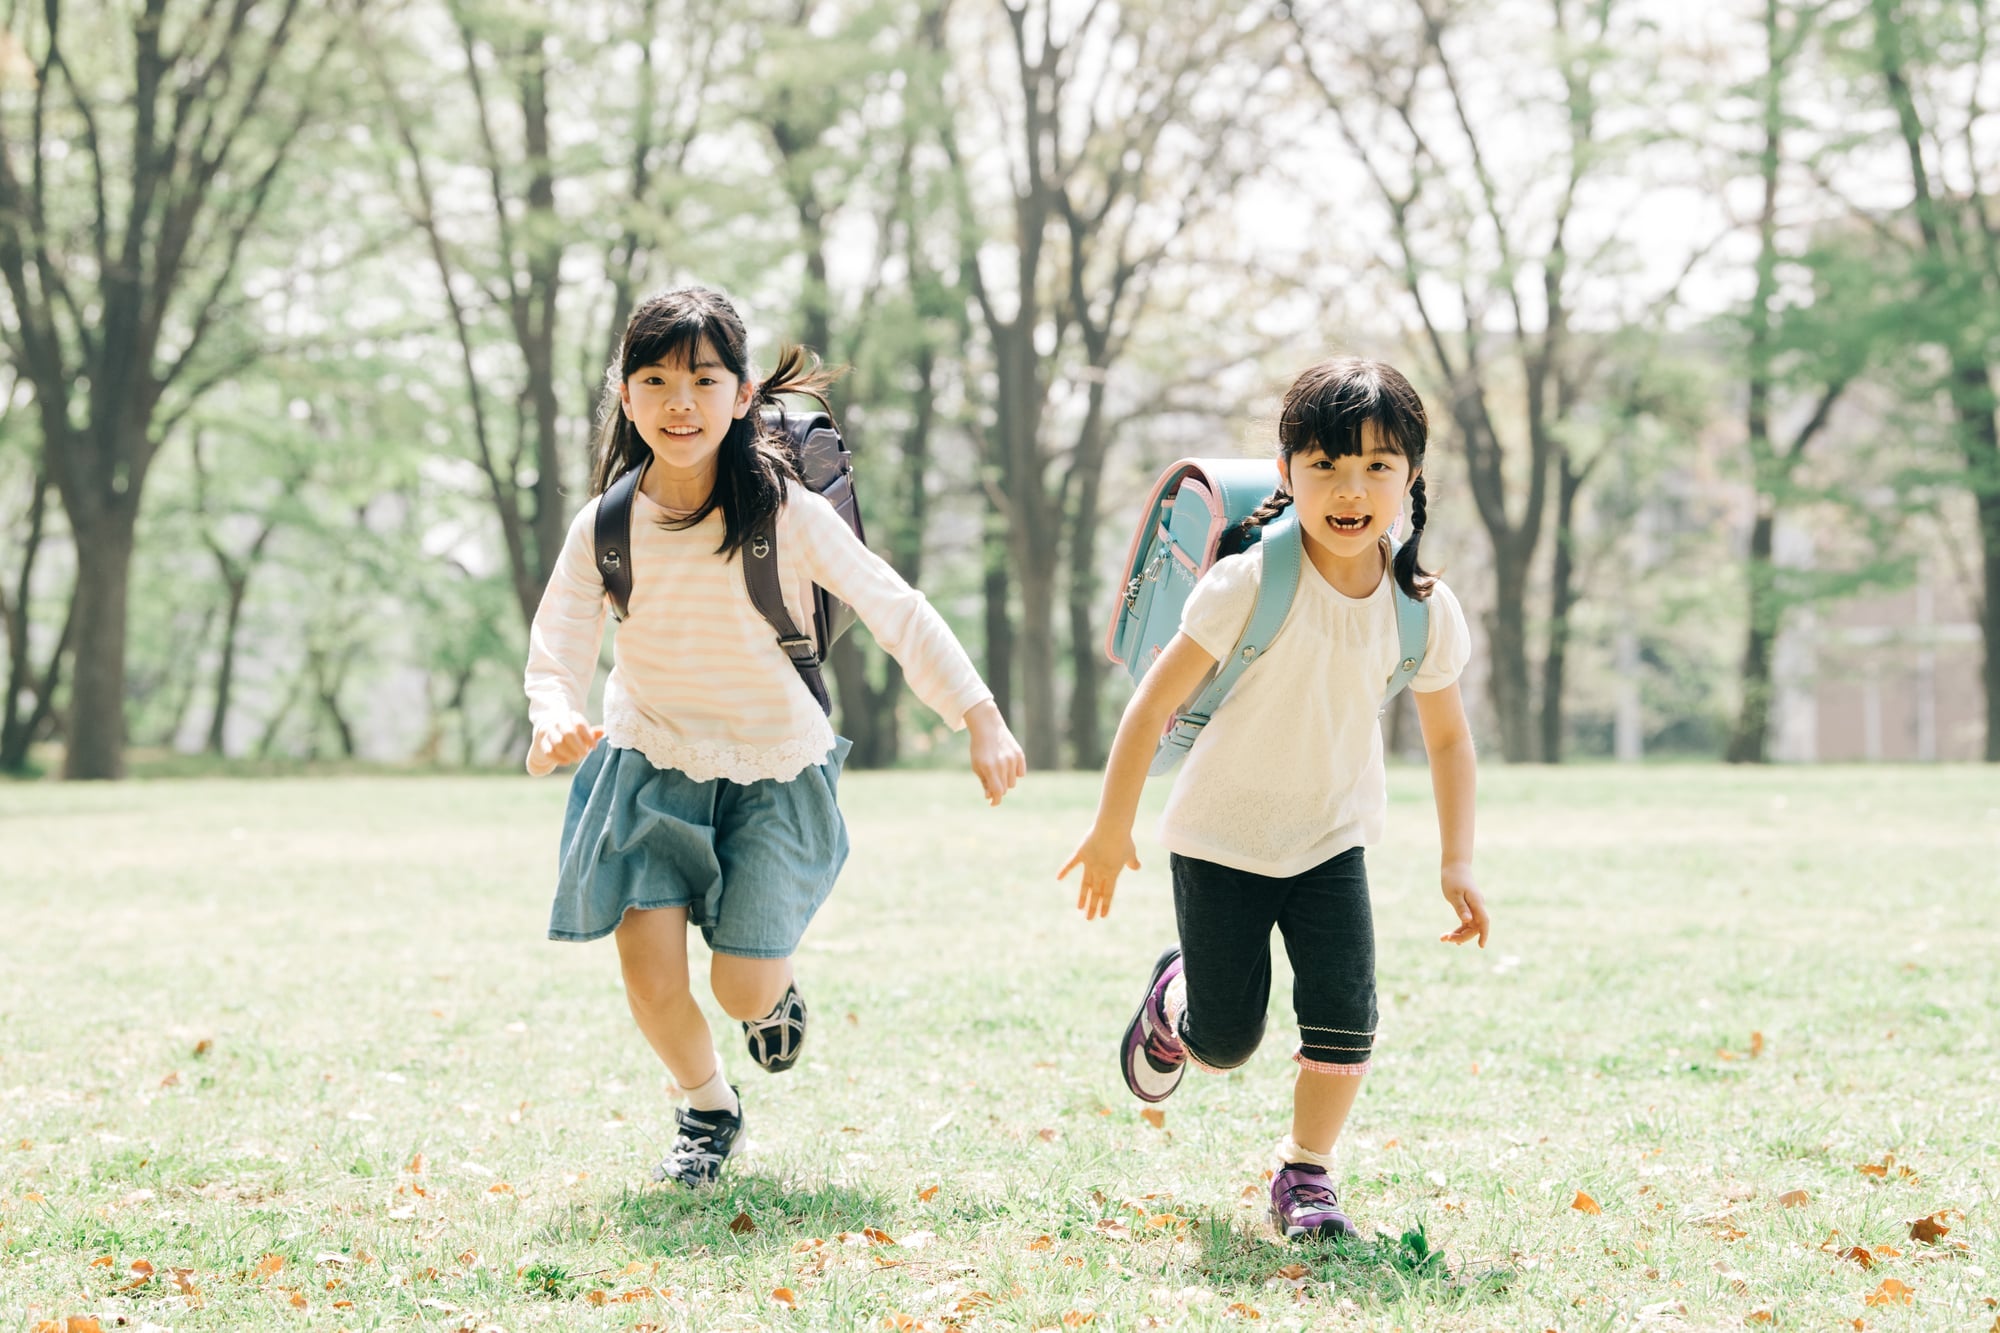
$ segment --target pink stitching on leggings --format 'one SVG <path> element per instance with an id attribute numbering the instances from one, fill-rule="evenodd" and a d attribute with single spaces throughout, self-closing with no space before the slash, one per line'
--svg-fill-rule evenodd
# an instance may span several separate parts
<path id="1" fill-rule="evenodd" d="M 1349 1075 L 1358 1076 L 1368 1072 L 1372 1064 L 1372 1060 L 1365 1060 L 1358 1064 L 1341 1064 L 1309 1060 L 1302 1052 L 1294 1053 L 1293 1060 L 1304 1068 L 1315 1072 L 1336 1075 Z"/>

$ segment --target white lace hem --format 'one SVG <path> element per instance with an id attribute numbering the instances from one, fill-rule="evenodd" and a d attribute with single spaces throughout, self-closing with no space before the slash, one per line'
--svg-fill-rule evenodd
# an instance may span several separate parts
<path id="1" fill-rule="evenodd" d="M 691 740 L 679 737 L 625 707 L 607 706 L 605 714 L 606 739 L 612 746 L 637 750 L 656 768 L 677 770 L 698 783 L 720 779 L 744 785 L 761 780 L 789 781 L 808 768 L 824 761 L 837 742 L 827 718 L 816 714 L 808 734 L 765 748 L 739 743 Z"/>

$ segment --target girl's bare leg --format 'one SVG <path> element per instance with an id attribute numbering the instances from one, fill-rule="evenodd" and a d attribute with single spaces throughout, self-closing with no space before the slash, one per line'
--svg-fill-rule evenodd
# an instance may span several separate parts
<path id="1" fill-rule="evenodd" d="M 792 959 L 749 958 L 715 953 L 711 960 L 711 988 L 718 1003 L 729 1016 L 743 1022 L 753 1022 L 770 1014 L 784 995 L 793 978 Z"/>
<path id="2" fill-rule="evenodd" d="M 1364 1080 L 1362 1075 L 1321 1073 L 1301 1066 L 1297 1073 L 1292 1138 L 1302 1149 L 1321 1154 L 1331 1153 Z"/>
<path id="3" fill-rule="evenodd" d="M 691 994 L 686 943 L 687 910 L 681 907 L 627 911 L 615 934 L 628 1003 L 639 1029 L 682 1088 L 699 1088 L 714 1076 L 718 1063 L 708 1023 Z"/>

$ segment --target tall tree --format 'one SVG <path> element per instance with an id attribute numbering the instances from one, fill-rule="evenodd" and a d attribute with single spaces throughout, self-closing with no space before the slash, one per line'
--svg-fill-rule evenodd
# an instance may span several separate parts
<path id="1" fill-rule="evenodd" d="M 33 387 L 50 473 L 75 537 L 78 567 L 72 701 L 65 776 L 110 779 L 123 774 L 127 596 L 137 522 L 147 473 L 166 435 L 200 393 L 256 354 L 249 339 L 216 349 L 253 323 L 237 293 L 239 261 L 319 100 L 321 74 L 339 25 L 355 5 L 315 12 L 292 0 L 237 0 L 228 6 L 151 0 L 127 7 L 49 2 L 12 34 L 34 63 L 33 86 L 0 106 L 0 269 L 11 304 L 4 329 L 9 351 Z"/>
<path id="2" fill-rule="evenodd" d="M 1293 17 L 1304 76 L 1316 88 L 1387 218 L 1390 245 L 1381 262 L 1400 287 L 1462 449 L 1476 509 L 1491 544 L 1494 587 L 1488 623 L 1489 683 L 1504 756 L 1512 762 L 1546 757 L 1534 720 L 1531 585 L 1547 526 L 1552 481 L 1572 509 L 1588 473 L 1565 459 L 1561 441 L 1587 377 L 1577 362 L 1572 327 L 1587 288 L 1619 259 L 1619 234 L 1591 234 L 1589 197 L 1630 139 L 1607 136 L 1602 105 L 1641 64 L 1634 47 L 1644 36 L 1612 0 L 1548 0 L 1539 31 L 1516 28 L 1514 55 L 1548 66 L 1551 77 L 1514 77 L 1503 92 L 1467 78 L 1468 58 L 1502 59 L 1492 45 L 1502 19 L 1428 0 L 1408 0 L 1391 14 L 1366 6 Z M 1572 596 L 1565 579 L 1549 659 L 1559 691 Z M 1559 705 L 1543 710 L 1560 747 Z M 1503 17 L 1517 25 L 1525 6 Z"/>
<path id="3" fill-rule="evenodd" d="M 1986 0 L 1945 0 L 1927 4 L 1901 0 L 1869 0 L 1863 33 L 1867 55 L 1894 118 L 1895 140 L 1911 190 L 1908 220 L 1915 234 L 1910 244 L 1920 281 L 1920 299 L 1911 306 L 1909 331 L 1941 350 L 1944 369 L 1937 386 L 1949 404 L 1966 487 L 1973 499 L 1980 551 L 1978 585 L 1973 592 L 1984 650 L 1985 760 L 2000 763 L 2000 420 L 1994 374 L 2000 363 L 2000 154 L 1987 127 L 1994 110 L 1988 103 L 1995 18 Z"/>
<path id="4" fill-rule="evenodd" d="M 1002 103 L 1004 140 L 968 146 L 963 117 L 946 143 L 965 178 L 1004 179 L 1010 225 L 990 235 L 970 227 L 962 237 L 961 268 L 993 360 L 993 425 L 987 449 L 995 503 L 1004 524 L 1007 574 L 1019 593 L 1018 637 L 1023 733 L 1030 764 L 1053 768 L 1060 759 L 1063 713 L 1058 704 L 1057 598 L 1068 565 L 1075 688 L 1084 696 L 1070 717 L 1086 764 L 1098 760 L 1095 549 L 1102 475 L 1112 435 L 1106 415 L 1106 389 L 1148 304 L 1154 279 L 1193 223 L 1232 198 L 1232 185 L 1261 159 L 1268 94 L 1281 53 L 1276 26 L 1227 3 L 1090 5 L 1072 19 L 1039 0 L 1001 0 L 999 22 L 982 13 L 968 27 L 966 64 Z M 989 624 L 994 617 L 991 592 L 1005 596 L 1005 583 L 990 578 Z"/>

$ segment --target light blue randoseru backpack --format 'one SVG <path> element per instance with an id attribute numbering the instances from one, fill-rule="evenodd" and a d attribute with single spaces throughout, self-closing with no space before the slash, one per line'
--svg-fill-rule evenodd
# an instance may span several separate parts
<path id="1" fill-rule="evenodd" d="M 1219 541 L 1273 493 L 1281 480 L 1274 461 L 1254 459 L 1183 459 L 1169 466 L 1156 483 L 1133 538 L 1119 604 L 1107 637 L 1107 654 L 1139 681 L 1179 628 L 1182 609 L 1197 580 L 1217 561 Z M 1185 754 L 1245 670 L 1276 639 L 1291 609 L 1303 563 L 1303 538 L 1294 512 L 1288 509 L 1253 533 L 1250 546 L 1261 542 L 1265 551 L 1255 607 L 1233 650 L 1172 719 L 1160 742 L 1149 772 L 1158 775 L 1171 769 Z M 1428 634 L 1428 604 L 1409 597 L 1397 583 L 1393 588 L 1400 647 L 1398 664 L 1387 681 L 1384 705 L 1412 681 L 1424 659 Z"/>

